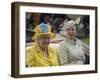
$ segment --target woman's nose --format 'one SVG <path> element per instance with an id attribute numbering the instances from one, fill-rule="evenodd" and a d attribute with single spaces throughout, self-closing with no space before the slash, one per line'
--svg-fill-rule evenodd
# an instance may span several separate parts
<path id="1" fill-rule="evenodd" d="M 50 40 L 47 38 L 45 38 L 45 42 L 48 42 Z"/>
<path id="2" fill-rule="evenodd" d="M 72 31 L 74 30 L 69 30 L 70 33 L 74 32 Z"/>

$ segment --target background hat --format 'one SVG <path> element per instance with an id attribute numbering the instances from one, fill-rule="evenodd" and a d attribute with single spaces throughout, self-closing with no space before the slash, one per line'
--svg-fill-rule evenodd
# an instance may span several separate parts
<path id="1" fill-rule="evenodd" d="M 51 32 L 51 26 L 47 24 L 43 23 L 39 24 L 41 25 L 35 26 L 37 27 L 33 30 L 35 33 L 32 38 L 32 40 L 35 40 L 42 35 L 50 35 L 50 39 L 51 38 L 55 37 L 55 34 Z"/>

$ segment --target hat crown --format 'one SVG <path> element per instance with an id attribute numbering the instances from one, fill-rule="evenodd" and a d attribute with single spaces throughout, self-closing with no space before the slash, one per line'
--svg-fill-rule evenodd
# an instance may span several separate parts
<path id="1" fill-rule="evenodd" d="M 51 32 L 51 26 L 49 24 L 41 23 L 40 25 L 36 26 L 36 27 L 33 31 L 36 33 L 44 33 Z"/>
<path id="2" fill-rule="evenodd" d="M 48 32 L 48 28 L 47 24 L 41 23 L 39 27 L 40 27 L 40 31 L 43 32 Z"/>

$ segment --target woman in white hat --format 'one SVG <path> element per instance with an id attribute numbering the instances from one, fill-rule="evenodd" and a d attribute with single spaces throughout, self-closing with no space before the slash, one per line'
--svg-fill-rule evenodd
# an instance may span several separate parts
<path id="1" fill-rule="evenodd" d="M 77 64 L 84 64 L 85 60 L 85 52 L 86 52 L 84 47 L 83 49 L 83 46 L 79 39 L 76 38 L 76 26 L 74 21 L 72 20 L 71 20 L 66 23 L 64 23 L 64 25 L 62 29 L 63 29 L 62 33 L 63 32 L 62 34 L 66 37 L 65 38 L 60 44 L 59 47 L 58 52 L 60 63 L 60 65 Z"/>
<path id="2" fill-rule="evenodd" d="M 51 31 L 51 27 L 46 24 L 42 23 L 40 25 L 36 26 L 35 30 L 34 28 L 35 35 L 31 38 L 36 41 L 36 45 L 35 43 L 32 47 L 26 49 L 26 64 L 28 67 L 32 67 L 47 66 L 58 66 L 58 61 L 57 54 L 55 50 L 49 46 L 50 40 L 51 38 L 55 37 L 55 33 L 54 35 Z"/>

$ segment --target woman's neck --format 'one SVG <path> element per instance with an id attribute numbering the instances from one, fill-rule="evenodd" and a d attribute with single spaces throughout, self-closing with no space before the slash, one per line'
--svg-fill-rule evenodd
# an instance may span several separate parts
<path id="1" fill-rule="evenodd" d="M 42 51 L 46 58 L 47 56 L 48 58 L 48 47 L 44 47 L 42 46 L 40 47 Z"/>

